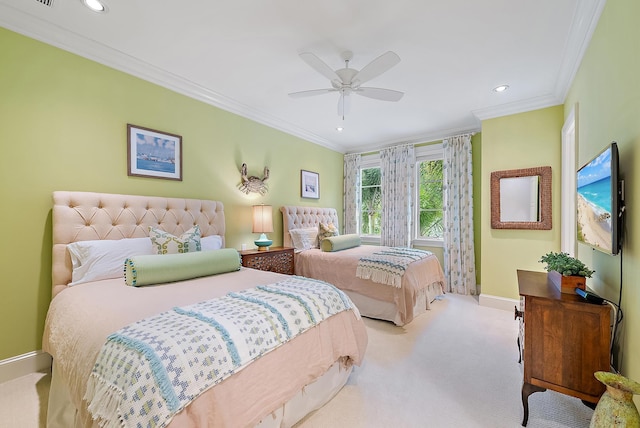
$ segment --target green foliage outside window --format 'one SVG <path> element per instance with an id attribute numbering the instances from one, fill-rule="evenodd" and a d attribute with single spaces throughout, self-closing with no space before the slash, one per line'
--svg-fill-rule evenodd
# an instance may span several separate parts
<path id="1" fill-rule="evenodd" d="M 381 173 L 379 167 L 362 169 L 361 174 L 361 213 L 360 226 L 362 235 L 381 235 L 381 213 L 382 209 L 381 194 Z"/>
<path id="2" fill-rule="evenodd" d="M 419 162 L 419 238 L 430 238 L 443 239 L 443 193 L 442 189 L 443 175 L 443 163 L 441 160 Z"/>

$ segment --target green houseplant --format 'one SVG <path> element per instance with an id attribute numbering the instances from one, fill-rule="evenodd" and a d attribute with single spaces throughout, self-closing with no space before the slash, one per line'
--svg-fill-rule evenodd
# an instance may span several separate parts
<path id="1" fill-rule="evenodd" d="M 571 256 L 567 253 L 561 252 L 550 252 L 541 257 L 540 262 L 546 264 L 545 269 L 548 273 L 548 279 L 563 293 L 574 293 L 576 288 L 582 289 L 586 289 L 586 278 L 590 278 L 594 272 L 590 269 L 581 261 Z"/>
<path id="2" fill-rule="evenodd" d="M 590 269 L 581 261 L 571 256 L 567 253 L 561 252 L 558 253 L 554 252 L 550 252 L 541 257 L 542 258 L 538 261 L 546 264 L 545 270 L 548 272 L 555 271 L 564 276 L 578 276 L 590 278 L 594 272 L 594 271 Z"/>

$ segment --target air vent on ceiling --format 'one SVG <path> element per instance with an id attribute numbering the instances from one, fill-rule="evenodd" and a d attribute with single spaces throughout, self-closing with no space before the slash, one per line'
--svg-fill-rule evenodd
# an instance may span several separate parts
<path id="1" fill-rule="evenodd" d="M 36 0 L 37 2 L 49 7 L 52 7 L 53 4 L 53 0 Z"/>

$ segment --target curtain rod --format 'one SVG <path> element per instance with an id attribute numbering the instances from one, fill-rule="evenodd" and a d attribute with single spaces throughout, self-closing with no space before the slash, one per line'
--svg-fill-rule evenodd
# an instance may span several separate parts
<path id="1" fill-rule="evenodd" d="M 377 153 L 384 149 L 394 147 L 400 147 L 406 145 L 422 145 L 424 144 L 440 142 L 446 139 L 461 136 L 468 135 L 472 137 L 478 132 L 474 131 L 473 132 L 469 132 L 443 137 L 442 139 L 429 141 L 418 143 L 402 143 L 394 145 L 385 146 L 377 149 L 369 150 L 361 152 L 345 153 L 344 156 L 351 155 L 363 155 Z"/>

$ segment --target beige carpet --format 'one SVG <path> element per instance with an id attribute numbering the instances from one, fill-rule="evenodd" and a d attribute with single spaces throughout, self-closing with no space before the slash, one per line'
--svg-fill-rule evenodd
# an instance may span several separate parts
<path id="1" fill-rule="evenodd" d="M 404 328 L 396 327 L 389 323 L 365 319 L 369 335 L 369 347 L 362 367 L 356 368 L 348 383 L 331 402 L 298 424 L 296 428 L 371 427 L 411 428 L 416 427 L 465 427 L 517 428 L 522 420 L 521 388 L 523 368 L 517 363 L 518 355 L 516 343 L 518 324 L 513 319 L 513 313 L 479 306 L 476 299 L 470 296 L 447 295 L 441 300 L 434 302 L 433 309 Z M 32 374 L 0 385 L 0 428 L 33 428 L 44 427 L 49 380 L 48 374 Z M 587 428 L 593 411 L 576 399 L 549 391 L 530 395 L 529 428 Z"/>

